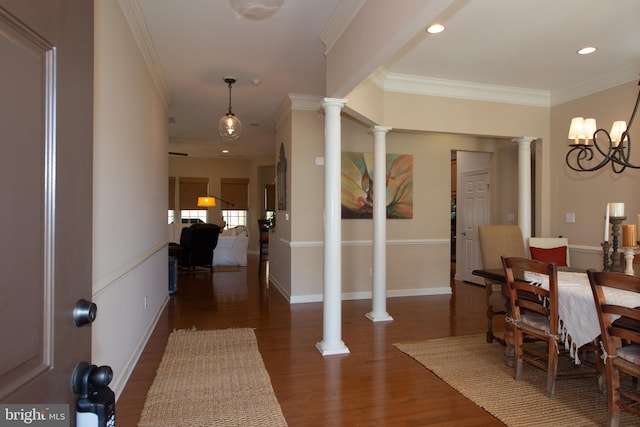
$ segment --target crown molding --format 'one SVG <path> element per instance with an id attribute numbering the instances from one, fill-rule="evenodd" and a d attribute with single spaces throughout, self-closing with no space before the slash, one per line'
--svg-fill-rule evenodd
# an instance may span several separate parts
<path id="1" fill-rule="evenodd" d="M 380 87 L 385 91 L 463 99 L 546 107 L 550 107 L 551 96 L 549 91 L 536 90 L 496 85 L 490 85 L 467 82 L 433 78 L 386 72 L 382 69 L 378 69 L 369 77 L 372 82 Z"/>
<path id="2" fill-rule="evenodd" d="M 166 108 L 171 104 L 171 96 L 166 78 L 156 54 L 155 50 L 139 5 L 137 0 L 119 0 L 120 6 L 127 21 L 133 36 L 139 49 L 150 72 L 153 81 Z"/>
<path id="3" fill-rule="evenodd" d="M 389 72 L 384 67 L 380 67 L 371 74 L 368 79 L 384 91 L 464 99 L 506 103 L 533 106 L 551 107 L 623 84 L 638 80 L 638 69 L 640 69 L 640 61 L 589 80 L 579 83 L 567 88 L 553 91 L 538 90 L 495 85 L 489 85 L 460 81 L 433 78 Z"/>
<path id="4" fill-rule="evenodd" d="M 554 106 L 601 91 L 632 81 L 637 81 L 639 77 L 638 71 L 640 68 L 640 59 L 634 63 L 627 66 L 618 68 L 610 72 L 592 79 L 576 84 L 568 88 L 554 91 L 552 93 L 551 105 Z"/>
<path id="5" fill-rule="evenodd" d="M 325 46 L 325 55 L 329 53 L 342 34 L 349 25 L 364 4 L 366 0 L 340 0 L 321 32 L 320 37 Z"/>
<path id="6" fill-rule="evenodd" d="M 275 121 L 276 125 L 276 128 L 280 126 L 281 122 L 285 119 L 290 112 L 295 110 L 308 111 L 320 111 L 322 107 L 323 97 L 299 94 L 288 94 L 280 105 L 277 112 Z"/>

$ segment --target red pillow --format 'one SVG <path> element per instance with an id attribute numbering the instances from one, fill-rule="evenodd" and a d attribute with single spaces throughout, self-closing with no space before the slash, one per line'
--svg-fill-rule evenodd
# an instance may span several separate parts
<path id="1" fill-rule="evenodd" d="M 530 247 L 531 258 L 540 261 L 548 263 L 555 263 L 559 266 L 567 266 L 566 258 L 567 246 L 560 246 L 562 247 L 548 248 L 542 248 Z"/>

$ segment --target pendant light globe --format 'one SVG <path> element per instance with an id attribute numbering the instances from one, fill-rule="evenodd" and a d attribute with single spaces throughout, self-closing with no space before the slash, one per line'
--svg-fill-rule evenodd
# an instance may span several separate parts
<path id="1" fill-rule="evenodd" d="M 220 120 L 218 124 L 218 132 L 221 138 L 228 140 L 235 140 L 239 138 L 242 130 L 242 122 L 232 113 L 231 94 L 232 85 L 237 81 L 233 78 L 227 77 L 223 80 L 228 84 L 229 92 L 229 110 Z"/>

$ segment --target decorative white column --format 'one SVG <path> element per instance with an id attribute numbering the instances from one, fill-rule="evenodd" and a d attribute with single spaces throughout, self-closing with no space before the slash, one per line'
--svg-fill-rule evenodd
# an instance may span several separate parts
<path id="1" fill-rule="evenodd" d="M 531 142 L 537 138 L 524 136 L 511 140 L 518 143 L 518 223 L 521 229 L 526 246 L 528 247 L 528 239 L 532 236 L 531 191 Z"/>
<path id="2" fill-rule="evenodd" d="M 323 105 L 325 112 L 325 169 L 324 182 L 325 186 L 324 195 L 324 276 L 323 317 L 323 340 L 315 345 L 323 356 L 349 353 L 349 349 L 345 345 L 341 337 L 341 306 L 342 302 L 341 289 L 341 150 L 341 122 L 340 113 L 347 100 L 341 99 L 325 98 Z"/>
<path id="3" fill-rule="evenodd" d="M 393 319 L 386 311 L 386 200 L 386 133 L 392 128 L 381 126 L 374 126 L 372 130 L 374 137 L 374 159 L 373 182 L 373 272 L 372 311 L 366 314 L 366 317 L 375 322 L 384 321 L 392 321 Z"/>

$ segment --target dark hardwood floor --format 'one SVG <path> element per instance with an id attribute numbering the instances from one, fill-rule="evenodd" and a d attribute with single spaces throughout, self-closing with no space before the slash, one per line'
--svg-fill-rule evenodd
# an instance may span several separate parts
<path id="1" fill-rule="evenodd" d="M 408 342 L 450 336 L 482 333 L 486 331 L 484 288 L 452 280 L 453 295 L 388 298 L 387 310 L 394 320 L 390 322 L 374 323 L 364 316 L 371 308 L 371 300 L 343 301 L 343 322 L 342 337 L 351 354 L 322 357 L 314 345 L 322 339 L 322 303 L 312 303 L 289 305 L 279 292 L 267 286 L 263 267 L 260 278 L 256 255 L 249 255 L 249 266 L 237 272 L 202 273 L 190 276 L 180 275 L 177 293 L 172 297 L 116 405 L 117 425 L 123 427 L 136 426 L 147 394 L 161 359 L 169 335 L 175 328 L 218 329 L 237 327 L 250 327 L 255 329 L 259 347 L 276 395 L 289 426 L 502 426 L 501 422 L 454 390 L 428 370 L 393 346 L 396 342 Z M 502 331 L 504 326 L 497 317 L 493 330 Z"/>

